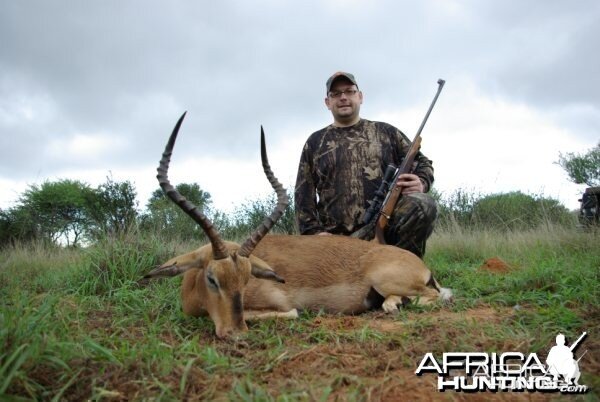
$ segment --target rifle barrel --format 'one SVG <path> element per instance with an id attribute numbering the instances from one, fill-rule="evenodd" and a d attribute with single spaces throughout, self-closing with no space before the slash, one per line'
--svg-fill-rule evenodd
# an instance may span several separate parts
<path id="1" fill-rule="evenodd" d="M 441 79 L 438 79 L 437 83 L 439 84 L 438 89 L 436 94 L 421 124 L 415 137 L 416 138 L 420 135 L 427 121 L 432 110 L 445 83 L 445 80 Z"/>
<path id="2" fill-rule="evenodd" d="M 583 332 L 583 334 L 570 346 L 570 350 L 573 351 L 581 341 L 587 334 L 587 332 Z"/>

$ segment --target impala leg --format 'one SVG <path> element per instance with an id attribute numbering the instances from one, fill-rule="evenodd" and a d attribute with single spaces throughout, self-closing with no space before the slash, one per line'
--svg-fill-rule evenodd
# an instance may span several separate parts
<path id="1" fill-rule="evenodd" d="M 382 309 L 387 313 L 395 313 L 399 311 L 399 306 L 403 306 L 410 302 L 409 298 L 405 296 L 389 295 L 384 301 L 382 305 Z"/>
<path id="2" fill-rule="evenodd" d="M 367 271 L 366 275 L 371 285 L 378 293 L 384 297 L 384 301 L 382 305 L 383 310 L 389 313 L 398 311 L 398 307 L 406 304 L 410 302 L 416 303 L 421 305 L 430 304 L 439 300 L 444 300 L 450 297 L 451 293 L 448 289 L 440 288 L 438 283 L 432 278 L 432 274 L 416 256 L 405 252 L 402 256 L 403 260 L 389 258 L 385 260 L 378 260 L 376 264 L 372 264 L 372 268 Z"/>
<path id="3" fill-rule="evenodd" d="M 382 305 L 382 309 L 387 313 L 395 313 L 399 311 L 399 307 L 402 306 L 413 303 L 417 305 L 428 305 L 433 303 L 437 301 L 441 298 L 440 293 L 436 292 L 428 295 L 420 296 L 405 296 L 389 295 L 384 301 Z"/>
<path id="4" fill-rule="evenodd" d="M 299 315 L 298 316 L 298 312 L 295 308 L 287 312 L 273 311 L 247 311 L 249 310 L 244 311 L 244 319 L 247 321 L 254 321 L 272 318 L 297 319 Z"/>

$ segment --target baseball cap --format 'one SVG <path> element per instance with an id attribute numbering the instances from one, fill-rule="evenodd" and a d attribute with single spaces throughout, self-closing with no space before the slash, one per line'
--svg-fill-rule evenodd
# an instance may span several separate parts
<path id="1" fill-rule="evenodd" d="M 355 78 L 353 74 L 345 72 L 339 71 L 337 72 L 336 72 L 327 80 L 326 85 L 327 93 L 329 93 L 332 85 L 335 80 L 341 77 L 344 77 L 350 81 L 350 82 L 358 87 L 358 85 Z"/>

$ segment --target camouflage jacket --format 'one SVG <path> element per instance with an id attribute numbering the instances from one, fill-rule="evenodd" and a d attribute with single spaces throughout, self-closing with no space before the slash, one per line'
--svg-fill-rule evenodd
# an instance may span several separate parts
<path id="1" fill-rule="evenodd" d="M 381 182 L 383 174 L 388 164 L 399 166 L 410 145 L 410 140 L 398 129 L 386 123 L 361 119 L 355 126 L 341 128 L 331 125 L 312 134 L 305 143 L 300 159 L 295 190 L 295 202 L 296 214 L 301 234 L 312 234 L 323 231 L 346 235 L 350 234 L 362 226 L 362 218 Z M 423 181 L 426 193 L 434 182 L 432 162 L 419 152 L 415 160 L 416 168 L 412 171 Z"/>

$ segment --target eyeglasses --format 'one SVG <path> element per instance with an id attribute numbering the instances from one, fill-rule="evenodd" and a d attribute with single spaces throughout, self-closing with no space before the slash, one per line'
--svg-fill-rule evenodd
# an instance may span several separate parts
<path id="1" fill-rule="evenodd" d="M 348 97 L 356 95 L 358 91 L 357 89 L 345 89 L 347 90 L 339 91 L 333 91 L 329 92 L 328 96 L 331 98 L 338 98 L 342 96 L 342 94 L 344 94 Z"/>

